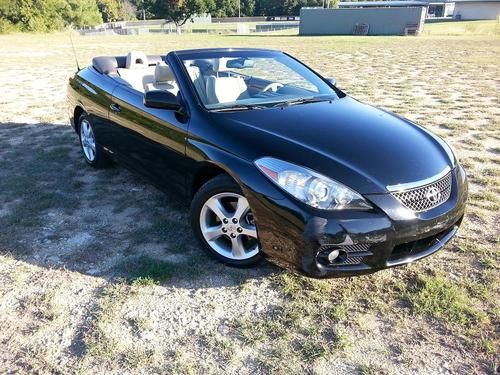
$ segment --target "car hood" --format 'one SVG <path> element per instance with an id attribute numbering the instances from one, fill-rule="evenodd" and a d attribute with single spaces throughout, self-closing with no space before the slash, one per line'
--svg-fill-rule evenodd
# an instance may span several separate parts
<path id="1" fill-rule="evenodd" d="M 453 154 L 442 140 L 421 127 L 393 114 L 362 103 L 349 97 L 338 100 L 259 110 L 215 113 L 216 121 L 227 134 L 232 134 L 231 139 L 238 139 L 237 150 L 228 150 L 250 160 L 266 156 L 274 157 L 309 168 L 341 182 L 363 194 L 388 192 L 387 186 L 420 181 L 435 176 L 453 164 Z"/>

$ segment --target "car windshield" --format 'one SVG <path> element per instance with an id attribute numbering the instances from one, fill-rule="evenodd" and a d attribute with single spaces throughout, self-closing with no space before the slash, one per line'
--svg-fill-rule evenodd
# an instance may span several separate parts
<path id="1" fill-rule="evenodd" d="M 309 69 L 297 61 L 283 53 L 268 51 L 233 51 L 224 52 L 203 52 L 179 55 L 200 99 L 204 106 L 210 110 L 240 110 L 264 108 L 279 105 L 293 105 L 325 100 L 337 99 L 336 91 Z"/>

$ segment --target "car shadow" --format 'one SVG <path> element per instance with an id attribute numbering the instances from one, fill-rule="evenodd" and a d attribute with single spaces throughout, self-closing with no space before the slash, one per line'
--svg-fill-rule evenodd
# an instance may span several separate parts
<path id="1" fill-rule="evenodd" d="M 188 207 L 172 194 L 161 192 L 144 180 L 116 164 L 109 168 L 97 170 L 86 165 L 81 155 L 77 136 L 69 125 L 40 123 L 31 124 L 13 123 L 0 123 L 0 254 L 42 267 L 64 269 L 110 280 L 151 280 L 162 284 L 195 289 L 239 285 L 247 280 L 263 278 L 284 271 L 264 260 L 257 267 L 246 269 L 230 268 L 210 258 L 199 246 L 190 227 Z"/>

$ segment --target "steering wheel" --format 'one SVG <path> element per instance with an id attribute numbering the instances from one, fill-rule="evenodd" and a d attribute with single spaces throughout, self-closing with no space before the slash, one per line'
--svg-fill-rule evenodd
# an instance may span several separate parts
<path id="1" fill-rule="evenodd" d="M 270 91 L 275 92 L 280 88 L 285 86 L 281 83 L 277 82 L 273 82 L 264 87 L 261 92 L 265 92 Z"/>

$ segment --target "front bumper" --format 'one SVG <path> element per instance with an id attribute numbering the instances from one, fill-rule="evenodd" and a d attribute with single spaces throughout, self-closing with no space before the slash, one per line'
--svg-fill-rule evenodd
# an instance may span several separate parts
<path id="1" fill-rule="evenodd" d="M 427 211 L 415 213 L 407 209 L 395 198 L 390 194 L 364 195 L 377 209 L 369 211 L 324 211 L 314 210 L 290 198 L 283 196 L 279 199 L 246 191 L 258 224 L 259 237 L 265 254 L 275 259 L 277 263 L 297 269 L 310 276 L 317 277 L 340 277 L 371 273 L 382 269 L 412 262 L 430 255 L 439 250 L 455 235 L 462 221 L 468 192 L 467 179 L 463 167 L 459 166 L 453 170 L 452 192 L 449 199 L 444 203 Z M 331 263 L 326 256 L 333 250 L 338 250 L 340 255 Z"/>

